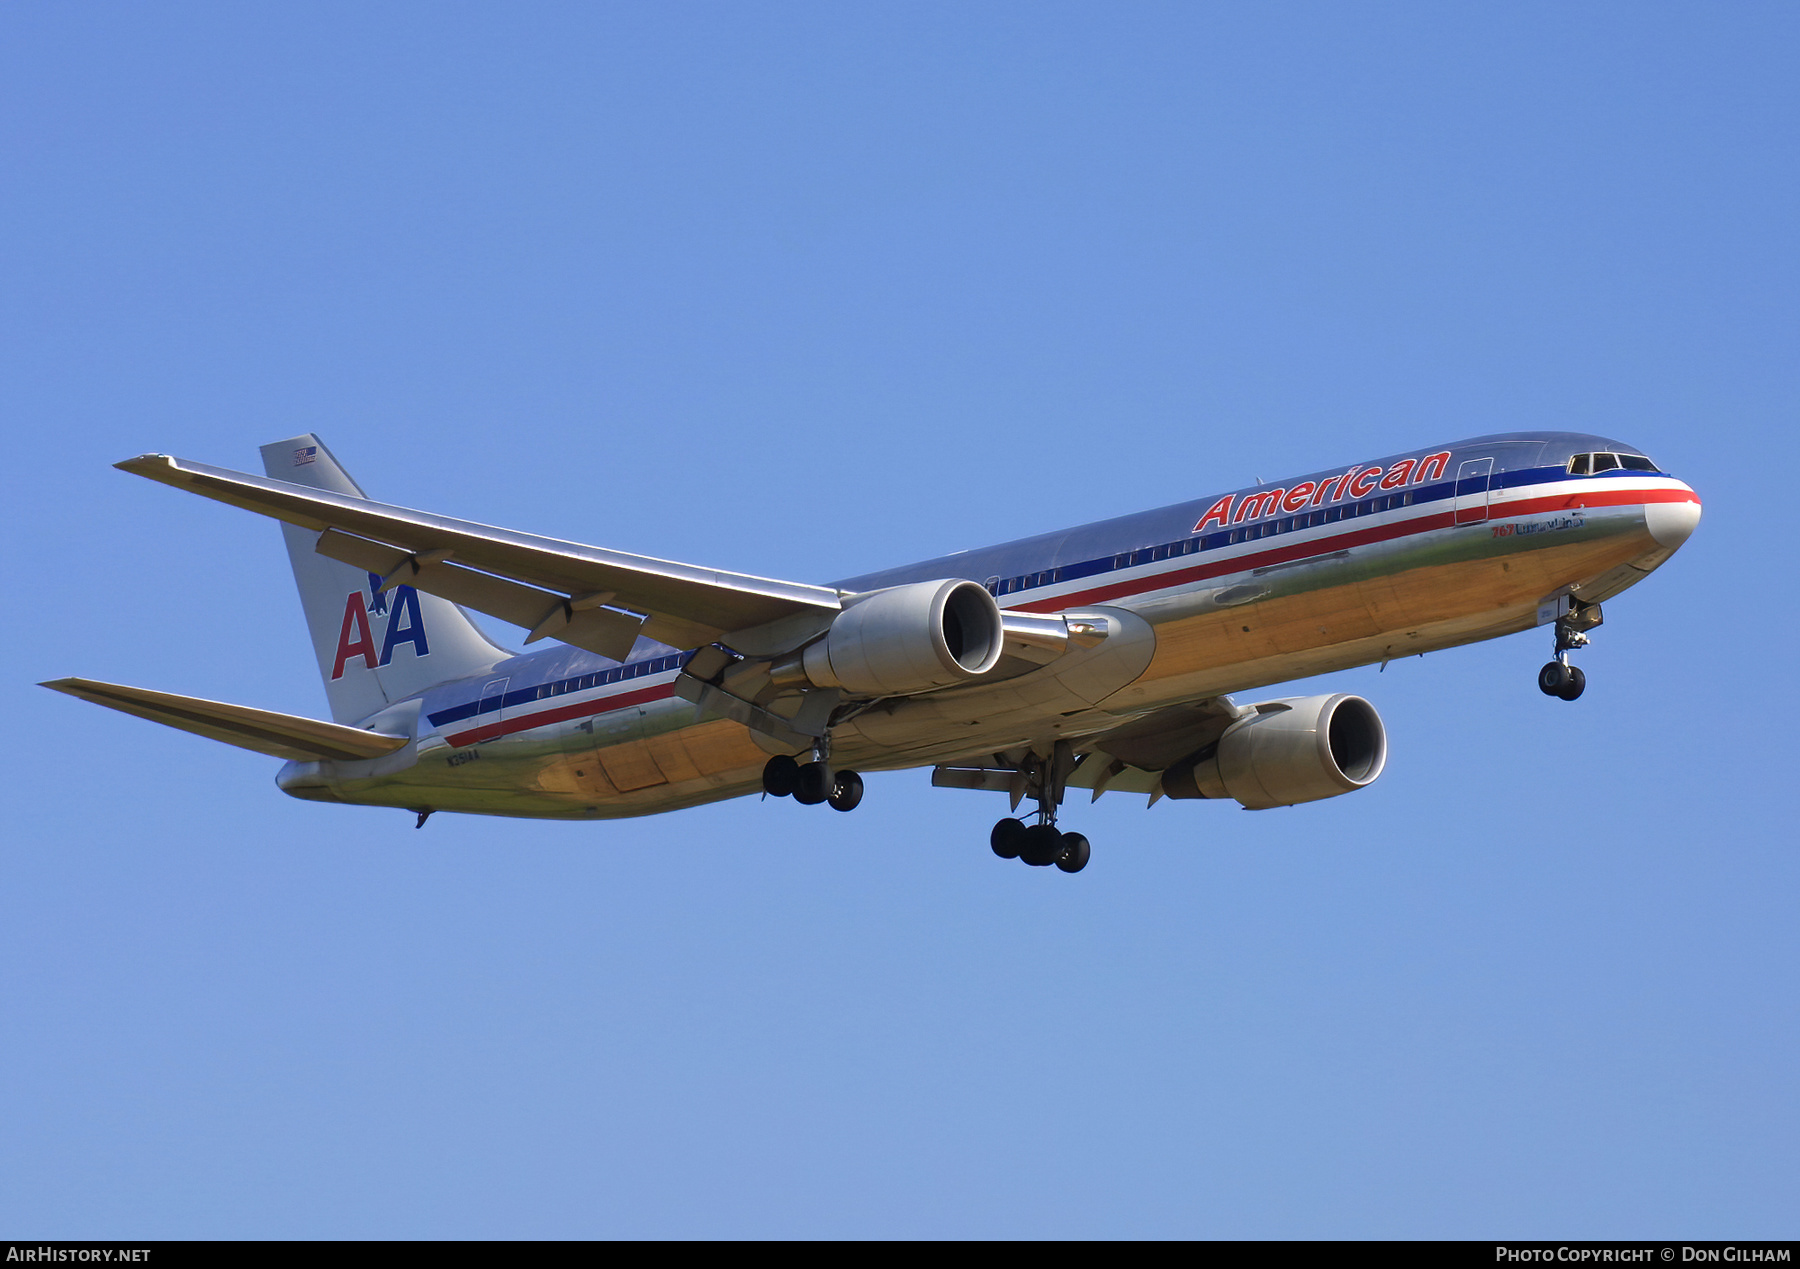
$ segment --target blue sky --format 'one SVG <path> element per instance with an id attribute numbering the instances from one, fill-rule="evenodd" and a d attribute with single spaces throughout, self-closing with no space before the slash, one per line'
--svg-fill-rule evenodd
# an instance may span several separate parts
<path id="1" fill-rule="evenodd" d="M 0 1232 L 44 1236 L 1792 1236 L 1800 1210 L 1796 1076 L 1795 594 L 1785 519 L 1800 379 L 1796 253 L 1800 16 L 1784 5 L 163 5 L 10 4 L 0 13 L 0 413 L 6 433 L 6 824 L 0 852 Z M 1271 813 L 1114 797 L 1064 814 L 1096 843 L 1080 877 L 1000 863 L 984 842 L 1001 800 L 881 774 L 854 815 L 746 800 L 648 820 L 568 826 L 324 807 L 283 798 L 269 761 L 52 695 L 34 681 L 73 673 L 321 716 L 325 707 L 274 527 L 108 468 L 148 449 L 253 470 L 261 442 L 315 429 L 378 498 L 623 549 L 813 582 L 1466 435 L 1565 427 L 1624 437 L 1693 483 L 1707 503 L 1697 536 L 1661 573 L 1608 606 L 1574 707 L 1537 694 L 1538 633 L 1325 679 L 1373 699 L 1391 728 L 1388 773 L 1358 795 Z"/>

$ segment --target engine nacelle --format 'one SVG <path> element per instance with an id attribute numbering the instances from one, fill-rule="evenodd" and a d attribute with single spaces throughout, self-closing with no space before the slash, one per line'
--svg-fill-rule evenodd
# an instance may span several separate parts
<path id="1" fill-rule="evenodd" d="M 975 679 L 993 669 L 1002 654 L 1003 630 L 999 604 L 985 588 L 969 580 L 940 580 L 903 585 L 873 593 L 853 604 L 834 620 L 826 636 L 804 649 L 802 664 L 806 678 L 817 686 L 842 688 L 860 695 L 881 696 L 917 693 Z"/>
<path id="2" fill-rule="evenodd" d="M 1385 729 L 1373 705 L 1356 695 L 1337 694 L 1275 701 L 1255 706 L 1257 712 L 1231 725 L 1215 744 L 1164 771 L 1161 788 L 1171 798 L 1233 798 L 1249 809 L 1264 809 L 1317 800 L 1353 791 L 1374 782 L 1384 768 L 1386 755 Z"/>

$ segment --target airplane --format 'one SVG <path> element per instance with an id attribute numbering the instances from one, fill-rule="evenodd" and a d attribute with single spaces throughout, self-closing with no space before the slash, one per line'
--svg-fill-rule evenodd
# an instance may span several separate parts
<path id="1" fill-rule="evenodd" d="M 996 856 L 1075 873 L 1090 861 L 1089 839 L 1058 825 L 1068 791 L 1233 801 L 1250 810 L 1299 804 L 1367 788 L 1386 766 L 1386 730 L 1373 704 L 1347 692 L 1239 704 L 1228 694 L 1549 626 L 1554 648 L 1537 681 L 1543 694 L 1574 702 L 1586 677 L 1569 659 L 1603 620 L 1602 605 L 1665 563 L 1698 526 L 1702 504 L 1693 490 L 1626 443 L 1579 433 L 1525 432 L 1472 438 L 820 585 L 761 578 L 593 547 L 372 502 L 313 433 L 262 446 L 263 477 L 149 453 L 117 468 L 280 521 L 329 704 L 332 722 L 74 677 L 42 686 L 286 761 L 275 781 L 286 794 L 306 800 L 408 809 L 420 828 L 435 811 L 576 820 L 641 816 L 757 793 L 850 811 L 863 799 L 862 772 L 931 767 L 933 786 L 1006 793 L 1011 805 L 988 838 Z M 524 654 L 497 645 L 469 618 L 469 608 L 526 630 Z"/>

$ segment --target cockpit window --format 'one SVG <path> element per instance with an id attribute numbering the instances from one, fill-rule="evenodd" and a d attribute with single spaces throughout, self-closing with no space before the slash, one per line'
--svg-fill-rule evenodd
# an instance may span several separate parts
<path id="1" fill-rule="evenodd" d="M 1650 459 L 1643 455 L 1600 452 L 1574 455 L 1568 462 L 1567 471 L 1573 475 L 1590 475 L 1612 470 L 1655 472 L 1660 470 Z"/>

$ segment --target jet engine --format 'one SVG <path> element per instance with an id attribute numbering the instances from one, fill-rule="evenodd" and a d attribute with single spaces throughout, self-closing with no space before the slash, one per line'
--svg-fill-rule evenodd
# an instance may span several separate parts
<path id="1" fill-rule="evenodd" d="M 1255 706 L 1255 712 L 1232 724 L 1216 742 L 1164 771 L 1162 790 L 1171 798 L 1233 798 L 1249 809 L 1264 809 L 1317 800 L 1353 791 L 1374 782 L 1384 768 L 1386 753 L 1385 729 L 1373 705 L 1356 695 L 1339 694 L 1273 701 Z"/>
<path id="2" fill-rule="evenodd" d="M 969 580 L 939 580 L 904 585 L 878 591 L 856 601 L 835 619 L 825 636 L 805 648 L 800 661 L 806 679 L 816 686 L 841 688 L 860 695 L 885 696 L 922 692 L 978 678 L 994 668 L 1002 653 L 1003 629 L 999 605 L 985 588 Z"/>

